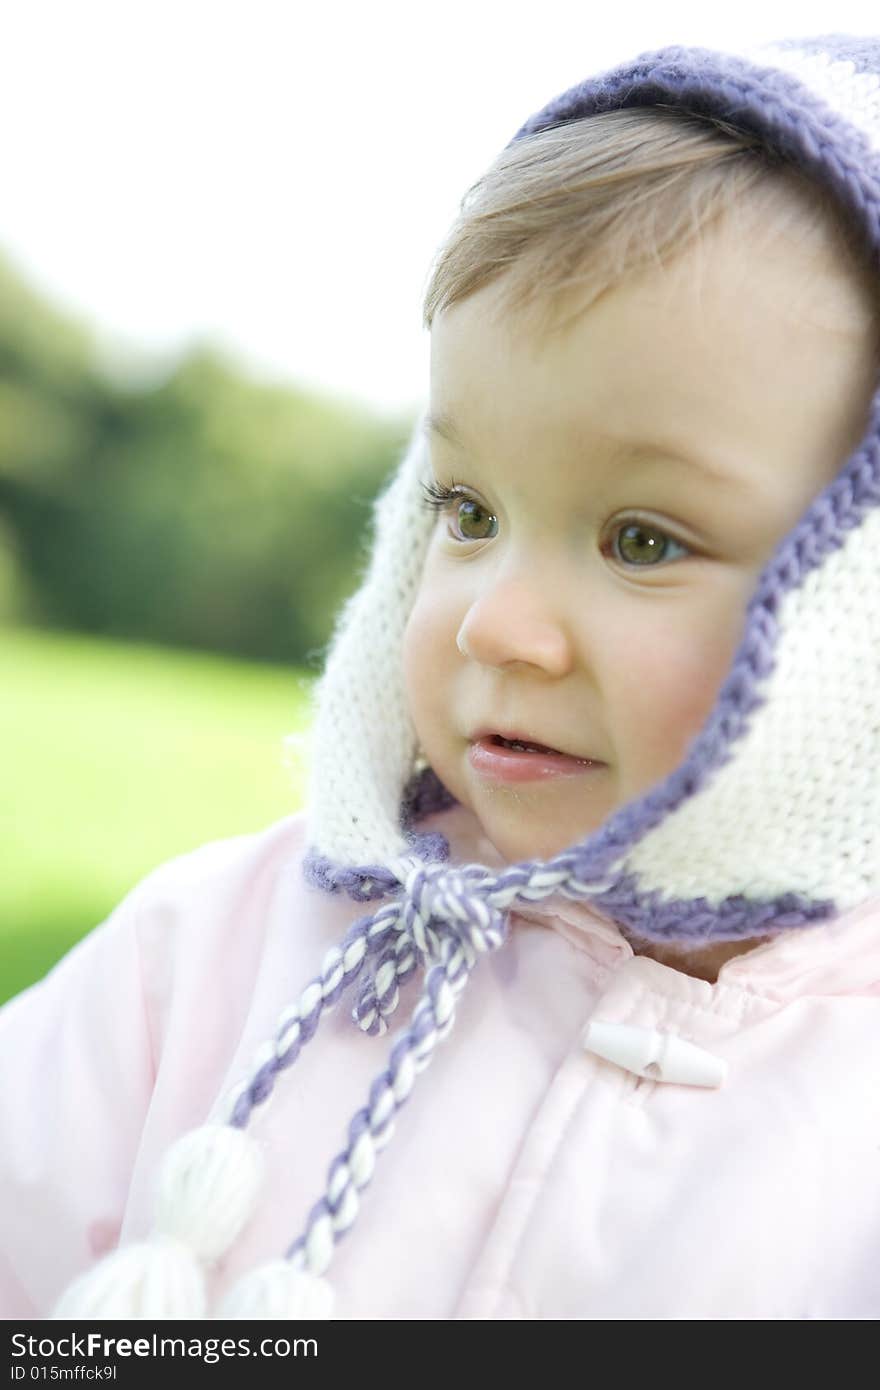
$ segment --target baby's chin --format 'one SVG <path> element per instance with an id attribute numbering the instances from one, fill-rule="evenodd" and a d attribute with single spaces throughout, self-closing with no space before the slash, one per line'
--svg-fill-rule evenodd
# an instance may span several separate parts
<path id="1" fill-rule="evenodd" d="M 582 843 L 602 827 L 610 811 L 595 794 L 587 800 L 582 790 L 575 807 L 547 805 L 549 799 L 538 791 L 528 792 L 505 787 L 484 789 L 469 797 L 467 802 L 477 819 L 485 836 L 507 863 L 513 863 L 534 859 L 549 860 Z"/>

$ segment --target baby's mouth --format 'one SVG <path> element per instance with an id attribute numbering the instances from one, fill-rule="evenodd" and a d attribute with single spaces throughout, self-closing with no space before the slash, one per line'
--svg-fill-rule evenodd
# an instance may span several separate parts
<path id="1" fill-rule="evenodd" d="M 528 743 L 517 740 L 509 740 L 499 735 L 492 735 L 489 740 L 493 744 L 521 751 L 559 754 L 560 750 L 536 743 Z"/>
<path id="2" fill-rule="evenodd" d="M 469 758 L 472 768 L 482 775 L 492 779 L 511 780 L 531 780 L 565 775 L 569 776 L 605 766 L 598 760 L 576 756 L 549 745 L 514 735 L 509 736 L 481 728 L 472 735 L 469 752 Z"/>
<path id="3" fill-rule="evenodd" d="M 599 760 L 568 753 L 555 747 L 522 738 L 508 737 L 495 733 L 479 733 L 474 736 L 473 742 L 480 742 L 491 747 L 505 748 L 513 751 L 548 755 L 559 758 L 563 758 L 587 765 L 600 765 Z"/>

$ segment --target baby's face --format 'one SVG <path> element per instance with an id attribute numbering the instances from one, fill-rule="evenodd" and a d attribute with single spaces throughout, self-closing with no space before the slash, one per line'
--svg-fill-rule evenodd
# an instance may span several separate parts
<path id="1" fill-rule="evenodd" d="M 497 281 L 442 313 L 432 327 L 431 412 L 442 424 L 431 440 L 434 481 L 455 494 L 440 509 L 405 642 L 405 672 L 411 713 L 424 753 L 444 784 L 475 813 L 490 841 L 508 861 L 556 854 L 591 833 L 614 811 L 675 769 L 710 710 L 742 634 L 747 600 L 775 546 L 862 438 L 874 381 L 872 323 L 858 284 L 813 244 L 771 234 L 736 237 L 723 221 L 665 271 L 652 268 L 604 295 L 565 331 L 550 339 L 499 309 Z M 570 755 L 566 758 L 492 750 L 491 733 L 511 733 Z"/>

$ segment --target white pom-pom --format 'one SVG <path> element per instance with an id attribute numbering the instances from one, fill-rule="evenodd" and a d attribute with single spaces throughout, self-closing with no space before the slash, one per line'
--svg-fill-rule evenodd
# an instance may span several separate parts
<path id="1" fill-rule="evenodd" d="M 185 1135 L 173 1145 L 165 1156 L 160 1173 L 156 1217 L 157 1230 L 188 1245 L 204 1260 L 213 1260 L 229 1248 L 252 1213 L 263 1177 L 264 1163 L 262 1152 L 254 1139 L 240 1130 L 226 1125 L 207 1125 Z"/>
<path id="2" fill-rule="evenodd" d="M 73 1282 L 61 1297 L 50 1316 L 54 1319 L 110 1318 L 125 1319 L 203 1318 L 206 1314 L 206 1297 L 202 1267 L 193 1252 L 175 1240 L 158 1237 L 148 1242 L 128 1246 L 114 1252 Z"/>
<path id="3" fill-rule="evenodd" d="M 326 1280 L 310 1273 L 294 1269 L 287 1260 L 280 1259 L 251 1271 L 246 1275 L 226 1294 L 215 1316 L 219 1318 L 254 1319 L 331 1319 L 334 1297 L 332 1288 Z"/>
<path id="4" fill-rule="evenodd" d="M 62 1296 L 53 1312 L 52 1318 L 202 1318 L 207 1314 L 204 1277 L 200 1262 L 215 1259 L 232 1244 L 252 1212 L 263 1176 L 264 1163 L 261 1150 L 251 1137 L 227 1125 L 207 1125 L 181 1137 L 166 1154 L 160 1171 L 155 1234 L 149 1241 L 117 1250 L 75 1281 Z"/>

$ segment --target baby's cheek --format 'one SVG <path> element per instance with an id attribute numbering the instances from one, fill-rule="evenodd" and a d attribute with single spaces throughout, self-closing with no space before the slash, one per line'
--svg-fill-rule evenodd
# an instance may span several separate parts
<path id="1" fill-rule="evenodd" d="M 735 644 L 735 634 L 724 631 L 724 624 L 705 625 L 696 622 L 680 631 L 646 634 L 642 643 L 638 674 L 631 684 L 630 727 L 641 742 L 642 753 L 651 769 L 659 775 L 672 770 L 681 759 L 693 737 L 698 733 L 715 702 L 721 684 L 728 671 Z"/>
<path id="2" fill-rule="evenodd" d="M 404 677 L 410 714 L 419 734 L 424 736 L 423 726 L 436 720 L 438 707 L 442 708 L 447 672 L 451 659 L 448 652 L 449 638 L 442 608 L 423 587 L 416 600 L 404 633 L 403 652 Z M 451 645 L 454 652 L 454 636 Z"/>
<path id="3" fill-rule="evenodd" d="M 411 715 L 416 722 L 418 710 L 421 701 L 422 669 L 422 654 L 425 644 L 418 602 L 410 614 L 404 633 L 403 648 L 403 658 L 404 680 L 408 703 Z"/>

